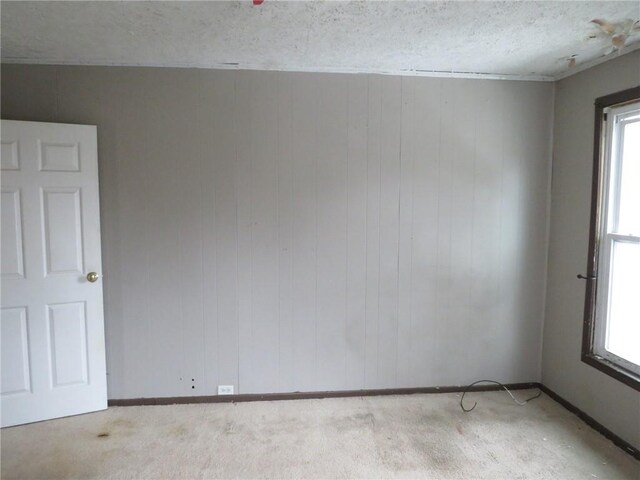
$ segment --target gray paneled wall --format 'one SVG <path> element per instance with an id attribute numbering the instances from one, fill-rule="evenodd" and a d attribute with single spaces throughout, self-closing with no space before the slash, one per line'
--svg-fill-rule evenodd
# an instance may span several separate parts
<path id="1" fill-rule="evenodd" d="M 354 389 L 464 384 L 486 376 L 506 382 L 539 380 L 546 252 L 553 84 L 541 83 L 420 78 L 391 76 L 97 67 L 56 67 L 4 65 L 2 72 L 2 118 L 92 124 L 98 125 L 109 386 L 110 398 L 214 394 L 218 384 L 233 384 L 240 393 Z"/>
<path id="2" fill-rule="evenodd" d="M 584 312 L 585 282 L 576 279 L 576 274 L 586 272 L 588 253 L 593 159 L 594 101 L 598 97 L 640 85 L 640 51 L 630 53 L 556 83 L 555 99 L 554 158 L 548 286 L 544 340 L 543 383 L 636 447 L 640 449 L 640 394 L 628 386 L 586 364 L 581 361 L 581 346 Z"/>

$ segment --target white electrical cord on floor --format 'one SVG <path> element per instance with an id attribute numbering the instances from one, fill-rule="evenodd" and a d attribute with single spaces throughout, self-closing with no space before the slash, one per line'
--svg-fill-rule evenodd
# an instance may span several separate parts
<path id="1" fill-rule="evenodd" d="M 465 412 L 471 412 L 477 405 L 476 401 L 471 408 L 467 409 L 464 407 L 463 402 L 465 394 L 475 385 L 481 383 L 492 383 L 498 385 L 504 389 L 511 397 L 516 404 L 523 406 L 527 404 L 528 402 L 541 396 L 542 392 L 541 390 L 535 395 L 523 401 L 519 401 L 511 392 L 505 385 L 500 382 L 492 380 L 479 380 L 472 383 L 466 387 L 462 394 L 460 401 L 460 405 L 461 409 Z"/>

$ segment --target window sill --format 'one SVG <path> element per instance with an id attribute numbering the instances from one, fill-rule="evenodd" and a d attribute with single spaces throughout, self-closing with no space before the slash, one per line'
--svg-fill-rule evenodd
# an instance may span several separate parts
<path id="1" fill-rule="evenodd" d="M 618 380 L 637 391 L 640 391 L 640 376 L 598 355 L 591 353 L 583 353 L 582 358 L 583 362 Z"/>

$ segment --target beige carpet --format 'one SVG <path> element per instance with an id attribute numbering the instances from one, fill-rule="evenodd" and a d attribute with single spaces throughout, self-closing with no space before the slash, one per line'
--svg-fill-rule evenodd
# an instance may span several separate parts
<path id="1" fill-rule="evenodd" d="M 640 464 L 545 395 L 523 407 L 515 405 L 505 392 L 469 394 L 469 401 L 479 400 L 474 412 L 464 414 L 458 406 L 458 394 L 413 395 L 248 403 L 129 407 L 111 408 L 107 411 L 6 429 L 1 432 L 2 478 L 388 478 L 457 478 L 640 479 Z M 515 394 L 522 398 L 532 393 L 519 391 Z"/>

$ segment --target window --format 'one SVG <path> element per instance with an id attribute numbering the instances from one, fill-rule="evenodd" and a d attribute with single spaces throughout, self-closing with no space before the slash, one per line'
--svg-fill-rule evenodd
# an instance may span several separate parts
<path id="1" fill-rule="evenodd" d="M 596 99 L 595 137 L 590 248 L 588 275 L 578 277 L 587 280 L 587 291 L 585 307 L 585 320 L 582 359 L 586 362 L 640 391 L 640 87 Z"/>

